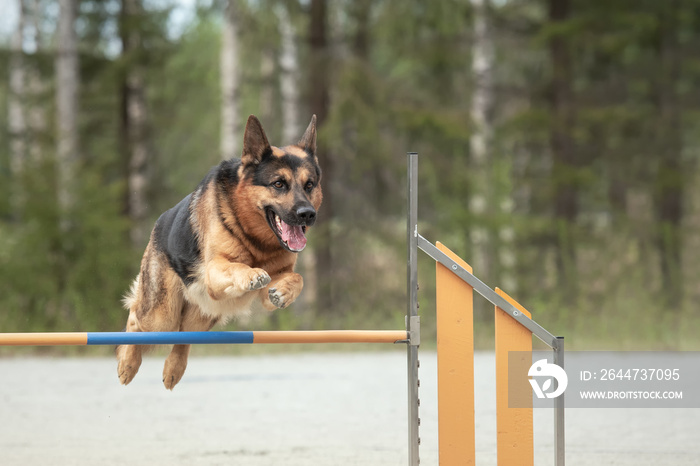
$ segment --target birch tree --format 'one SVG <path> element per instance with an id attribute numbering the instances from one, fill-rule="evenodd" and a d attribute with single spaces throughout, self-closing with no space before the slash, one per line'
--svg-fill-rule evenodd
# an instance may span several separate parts
<path id="1" fill-rule="evenodd" d="M 473 130 L 470 139 L 470 168 L 473 193 L 470 200 L 469 208 L 475 221 L 470 233 L 474 269 L 483 276 L 489 277 L 492 268 L 490 251 L 489 232 L 483 220 L 487 212 L 489 202 L 490 180 L 489 160 L 493 131 L 489 115 L 492 103 L 491 78 L 491 70 L 493 58 L 493 52 L 487 28 L 487 12 L 488 0 L 471 0 L 474 19 L 474 36 L 472 44 L 472 61 L 471 68 L 474 84 L 470 113 Z"/>
<path id="2" fill-rule="evenodd" d="M 48 132 L 47 106 L 42 105 L 49 92 L 49 86 L 40 66 L 40 60 L 45 51 L 44 35 L 41 27 L 45 17 L 45 5 L 38 0 L 25 1 L 25 29 L 24 40 L 31 49 L 31 59 L 25 65 L 24 107 L 26 122 L 26 131 L 27 157 L 31 163 L 36 164 L 42 161 L 44 149 L 42 144 Z"/>
<path id="3" fill-rule="evenodd" d="M 281 115 L 281 139 L 283 144 L 288 144 L 296 142 L 302 134 L 300 111 L 299 82 L 299 56 L 296 35 L 287 3 L 279 2 L 275 7 L 274 11 L 277 18 L 280 37 L 280 46 L 278 62 L 280 85 Z M 300 272 L 304 277 L 304 291 L 297 300 L 298 307 L 304 311 L 311 309 L 312 305 L 316 298 L 318 287 L 318 280 L 314 254 L 300 254 L 297 264 Z"/>
<path id="4" fill-rule="evenodd" d="M 122 14 L 121 29 L 122 51 L 127 67 L 123 91 L 123 129 L 127 162 L 127 211 L 132 224 L 130 230 L 131 244 L 137 247 L 145 246 L 151 226 L 147 224 L 148 206 L 149 166 L 152 162 L 152 152 L 150 148 L 148 129 L 148 111 L 146 101 L 146 88 L 140 56 L 142 52 L 140 23 L 143 12 L 141 0 L 122 0 Z"/>
<path id="5" fill-rule="evenodd" d="M 289 13 L 285 5 L 278 4 L 275 10 L 278 19 L 281 38 L 281 44 L 279 60 L 280 74 L 280 87 L 282 111 L 282 139 L 285 144 L 296 141 L 300 134 L 299 119 L 299 65 L 298 48 L 296 42 L 294 30 Z"/>
<path id="6" fill-rule="evenodd" d="M 241 0 L 228 0 L 224 14 L 220 63 L 222 104 L 221 105 L 221 132 L 220 139 L 221 145 L 220 149 L 222 158 L 227 159 L 239 156 L 240 126 L 239 90 L 240 78 L 238 71 L 239 61 L 239 14 L 236 3 Z"/>
<path id="7" fill-rule="evenodd" d="M 25 10 L 23 0 L 17 0 L 18 10 L 18 18 L 17 25 L 12 37 L 9 67 L 9 86 L 10 90 L 8 98 L 8 119 L 10 142 L 10 167 L 12 178 L 14 182 L 10 192 L 10 206 L 14 216 L 19 217 L 23 208 L 23 190 L 19 181 L 22 175 L 27 151 L 26 144 L 26 115 L 24 106 L 26 73 L 23 46 L 23 39 L 25 24 Z"/>
<path id="8" fill-rule="evenodd" d="M 77 125 L 78 105 L 79 70 L 75 24 L 77 9 L 76 0 L 60 0 L 60 10 L 57 34 L 57 52 L 55 58 L 56 88 L 56 102 L 58 197 L 62 218 L 61 224 L 63 229 L 67 228 L 65 215 L 72 209 L 75 195 L 71 186 L 75 185 L 76 170 L 78 159 L 78 129 Z"/>
<path id="9" fill-rule="evenodd" d="M 261 53 L 260 72 L 261 80 L 260 103 L 260 115 L 261 121 L 265 124 L 270 125 L 274 119 L 275 109 L 275 86 L 276 82 L 275 77 L 276 66 L 275 61 L 275 51 L 272 45 L 264 45 Z M 287 140 L 282 143 L 287 143 Z"/>

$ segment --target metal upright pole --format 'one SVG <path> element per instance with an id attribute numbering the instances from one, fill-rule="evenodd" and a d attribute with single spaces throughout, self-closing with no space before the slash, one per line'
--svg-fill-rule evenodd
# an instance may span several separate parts
<path id="1" fill-rule="evenodd" d="M 408 428 L 409 466 L 418 466 L 420 462 L 419 455 L 420 438 L 419 433 L 419 398 L 418 389 L 419 385 L 418 370 L 419 366 L 418 353 L 418 348 L 420 341 L 420 322 L 418 314 L 418 303 L 417 296 L 418 284 L 417 261 L 417 205 L 418 201 L 417 194 L 417 179 L 418 175 L 417 164 L 417 153 L 410 152 L 407 156 L 408 162 L 408 193 L 407 226 L 408 259 L 407 268 L 407 280 L 408 306 L 406 320 L 406 326 L 409 337 L 409 343 L 407 347 L 408 373 Z"/>
<path id="2" fill-rule="evenodd" d="M 565 466 L 565 393 L 554 400 L 554 442 L 555 466 Z M 553 348 L 553 363 L 564 369 L 564 337 L 556 337 L 555 344 Z"/>

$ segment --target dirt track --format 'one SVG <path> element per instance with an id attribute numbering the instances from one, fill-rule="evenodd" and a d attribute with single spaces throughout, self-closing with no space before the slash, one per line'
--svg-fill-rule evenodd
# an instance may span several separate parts
<path id="1" fill-rule="evenodd" d="M 0 359 L 0 466 L 68 465 L 257 465 L 406 465 L 406 424 L 405 351 L 402 347 L 388 353 L 342 353 L 192 358 L 182 382 L 170 393 L 160 383 L 162 359 L 147 359 L 130 387 L 118 385 L 115 360 L 109 359 Z M 567 415 L 567 466 L 700 465 L 700 410 L 605 410 L 568 410 Z M 495 426 L 493 353 L 481 353 L 476 358 L 477 465 L 495 465 Z M 421 353 L 421 465 L 437 465 L 436 366 L 435 353 Z M 535 411 L 536 465 L 553 465 L 551 445 L 551 412 Z"/>

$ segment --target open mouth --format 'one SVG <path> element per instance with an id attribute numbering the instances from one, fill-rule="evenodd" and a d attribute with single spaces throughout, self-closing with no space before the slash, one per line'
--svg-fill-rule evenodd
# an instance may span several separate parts
<path id="1" fill-rule="evenodd" d="M 306 225 L 290 225 L 282 220 L 272 209 L 268 208 L 266 211 L 268 223 L 282 245 L 282 246 L 292 252 L 300 252 L 305 248 L 307 240 L 305 235 L 306 231 Z"/>

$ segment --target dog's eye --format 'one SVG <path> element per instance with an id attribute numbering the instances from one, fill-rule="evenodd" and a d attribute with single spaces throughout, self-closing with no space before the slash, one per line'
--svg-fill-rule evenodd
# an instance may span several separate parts
<path id="1" fill-rule="evenodd" d="M 314 187 L 314 186 L 313 182 L 309 181 L 305 186 L 305 190 L 308 192 L 310 192 Z"/>
<path id="2" fill-rule="evenodd" d="M 280 180 L 278 180 L 274 182 L 273 181 L 272 185 L 274 188 L 278 189 L 282 189 L 286 186 L 285 185 L 284 181 Z"/>

